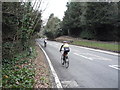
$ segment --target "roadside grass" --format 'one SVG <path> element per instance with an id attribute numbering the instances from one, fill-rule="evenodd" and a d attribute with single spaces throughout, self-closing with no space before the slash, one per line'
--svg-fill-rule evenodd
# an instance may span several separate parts
<path id="1" fill-rule="evenodd" d="M 88 47 L 101 49 L 110 51 L 119 52 L 120 52 L 118 47 L 120 47 L 120 45 L 111 43 L 107 43 L 99 42 L 95 41 L 97 42 L 91 41 L 80 41 L 76 40 L 72 42 L 72 44 L 77 45 Z"/>
<path id="2" fill-rule="evenodd" d="M 33 47 L 33 51 L 30 56 L 29 54 L 28 56 L 28 52 L 26 51 L 23 52 L 15 55 L 13 59 L 10 60 L 6 59 L 2 60 L 2 88 L 33 88 L 34 84 L 34 80 L 35 72 L 33 63 L 32 63 L 36 56 L 35 50 Z"/>

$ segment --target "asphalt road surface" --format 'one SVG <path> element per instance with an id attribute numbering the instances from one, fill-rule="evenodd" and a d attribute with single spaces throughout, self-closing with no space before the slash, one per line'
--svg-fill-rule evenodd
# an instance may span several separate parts
<path id="1" fill-rule="evenodd" d="M 54 68 L 59 78 L 61 83 L 64 88 L 118 88 L 118 74 L 120 69 L 118 66 L 118 56 L 116 55 L 109 54 L 87 49 L 87 48 L 82 47 L 73 45 L 70 45 L 70 48 L 71 50 L 69 54 L 68 53 L 70 64 L 69 68 L 67 69 L 61 65 L 61 61 L 60 58 L 62 53 L 59 52 L 59 49 L 62 44 L 62 43 L 51 41 L 47 41 L 47 47 L 44 47 L 44 43 L 42 39 L 37 39 L 38 42 L 43 48 L 46 52 L 51 61 Z"/>

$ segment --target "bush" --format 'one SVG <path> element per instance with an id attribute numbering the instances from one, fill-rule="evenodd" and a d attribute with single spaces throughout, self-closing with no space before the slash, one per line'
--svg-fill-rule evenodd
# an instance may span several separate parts
<path id="1" fill-rule="evenodd" d="M 52 31 L 48 31 L 44 33 L 46 34 L 45 35 L 50 39 L 54 39 L 54 37 L 55 37 L 53 32 Z"/>
<path id="2" fill-rule="evenodd" d="M 2 62 L 2 87 L 5 88 L 33 88 L 34 82 L 35 71 L 31 62 L 31 59 L 35 57 L 34 56 L 37 54 L 33 53 L 36 51 L 33 51 L 32 56 L 28 56 L 28 52 L 24 51 L 26 52 L 24 52 L 14 55 L 14 58 L 10 59 L 3 59 Z"/>
<path id="3" fill-rule="evenodd" d="M 94 39 L 94 34 L 89 30 L 85 30 L 81 32 L 80 37 L 84 39 L 88 39 L 89 40 Z"/>

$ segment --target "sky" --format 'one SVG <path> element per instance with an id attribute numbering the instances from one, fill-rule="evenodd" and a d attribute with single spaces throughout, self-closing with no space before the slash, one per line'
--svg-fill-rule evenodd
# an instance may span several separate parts
<path id="1" fill-rule="evenodd" d="M 79 1 L 79 2 L 83 0 L 42 0 L 43 1 L 41 6 L 40 9 L 40 10 L 43 9 L 41 10 L 45 9 L 45 10 L 42 14 L 42 19 L 44 23 L 46 23 L 51 13 L 55 14 L 53 15 L 55 16 L 62 20 L 63 16 L 64 16 L 64 12 L 68 9 L 67 8 L 66 6 L 67 2 L 72 1 L 78 2 Z M 29 0 L 34 2 L 35 1 L 40 2 L 41 0 Z M 115 0 L 113 1 L 117 1 L 119 0 Z M 88 0 L 91 1 L 93 0 Z"/>
<path id="2" fill-rule="evenodd" d="M 68 0 L 59 0 L 59 1 L 58 0 L 49 0 L 49 2 L 47 2 L 47 4 L 44 4 L 45 5 L 45 7 L 42 7 L 45 8 L 46 6 L 47 5 L 47 7 L 43 13 L 42 15 L 42 18 L 44 21 L 47 21 L 48 18 L 49 18 L 49 17 L 52 12 L 54 14 L 54 16 L 58 17 L 60 19 L 62 20 L 63 16 L 64 16 L 64 12 L 67 10 L 66 4 L 67 4 Z M 48 0 L 47 0 L 48 1 Z M 47 4 L 48 4 L 48 5 Z"/>

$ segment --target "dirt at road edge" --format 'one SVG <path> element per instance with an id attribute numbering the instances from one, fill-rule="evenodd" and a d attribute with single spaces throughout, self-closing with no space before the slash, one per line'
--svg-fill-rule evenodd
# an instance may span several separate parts
<path id="1" fill-rule="evenodd" d="M 36 47 L 37 56 L 34 62 L 35 72 L 35 83 L 34 88 L 51 88 L 52 86 L 51 81 L 52 83 L 50 70 L 48 64 L 46 60 L 46 58 L 44 54 L 38 45 L 36 43 L 35 49 Z"/>

